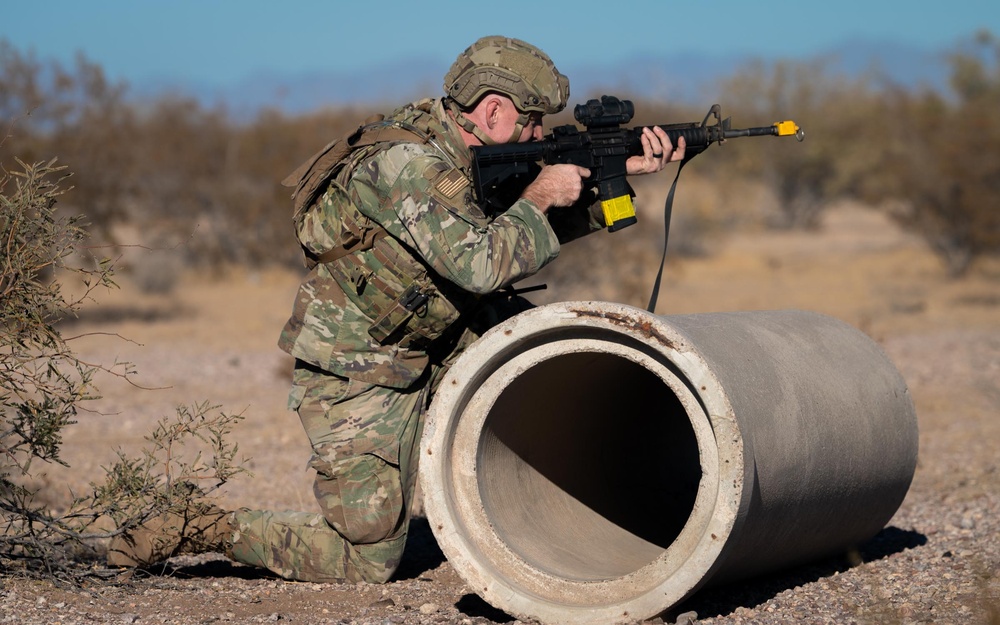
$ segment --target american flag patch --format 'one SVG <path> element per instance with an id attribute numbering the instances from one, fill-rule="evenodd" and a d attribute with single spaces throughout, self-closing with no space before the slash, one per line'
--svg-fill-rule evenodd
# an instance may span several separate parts
<path id="1" fill-rule="evenodd" d="M 459 170 L 453 169 L 438 177 L 437 181 L 434 186 L 437 192 L 443 196 L 450 199 L 453 198 L 466 187 L 469 185 L 468 178 Z"/>

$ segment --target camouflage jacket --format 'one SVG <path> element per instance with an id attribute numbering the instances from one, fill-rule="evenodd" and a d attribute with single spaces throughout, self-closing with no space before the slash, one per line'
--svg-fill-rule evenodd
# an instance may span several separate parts
<path id="1" fill-rule="evenodd" d="M 281 334 L 278 346 L 296 358 L 337 375 L 381 385 L 404 389 L 420 377 L 433 355 L 461 343 L 463 317 L 482 305 L 481 298 L 533 274 L 557 257 L 562 242 L 604 227 L 599 209 L 587 202 L 563 211 L 551 221 L 530 201 L 517 198 L 503 214 L 488 216 L 477 206 L 472 194 L 470 153 L 440 100 L 424 100 L 399 109 L 389 116 L 429 132 L 432 142 L 402 141 L 360 149 L 351 156 L 337 187 L 343 196 L 338 198 L 333 185 L 309 209 L 315 213 L 304 226 L 321 231 L 335 221 L 346 196 L 362 215 L 387 232 L 372 247 L 314 267 L 298 290 L 291 315 Z M 413 315 L 398 305 L 410 285 L 430 295 Z"/>

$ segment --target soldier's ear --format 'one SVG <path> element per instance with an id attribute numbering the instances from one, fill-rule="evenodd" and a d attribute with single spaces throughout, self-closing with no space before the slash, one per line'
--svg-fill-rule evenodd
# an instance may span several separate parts
<path id="1" fill-rule="evenodd" d="M 494 128 L 499 122 L 503 107 L 502 97 L 495 94 L 488 94 L 484 99 L 482 103 L 485 108 L 484 113 L 484 117 L 489 128 Z"/>

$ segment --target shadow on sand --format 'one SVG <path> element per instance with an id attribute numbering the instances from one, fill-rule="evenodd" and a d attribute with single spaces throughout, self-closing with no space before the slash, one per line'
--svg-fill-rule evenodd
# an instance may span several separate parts
<path id="1" fill-rule="evenodd" d="M 885 528 L 857 550 L 839 556 L 800 566 L 769 575 L 703 589 L 665 615 L 666 622 L 672 622 L 668 617 L 691 611 L 696 612 L 700 618 L 727 616 L 740 607 L 754 609 L 784 591 L 801 585 L 811 583 L 862 564 L 881 559 L 927 544 L 927 537 L 922 533 L 890 526 Z"/>
<path id="2" fill-rule="evenodd" d="M 694 611 L 701 618 L 727 616 L 740 607 L 753 609 L 768 601 L 785 590 L 813 582 L 850 569 L 861 564 L 879 560 L 927 544 L 927 536 L 916 531 L 887 527 L 856 551 L 774 574 L 704 589 L 663 615 L 663 622 L 672 623 L 678 614 Z M 414 518 L 411 522 L 409 539 L 403 559 L 393 580 L 416 579 L 441 565 L 445 559 L 425 518 Z M 200 560 L 192 563 L 176 560 L 146 571 L 150 574 L 174 576 L 183 578 L 232 577 L 249 580 L 260 579 L 280 579 L 266 570 L 238 564 L 219 556 L 218 559 Z M 482 618 L 494 623 L 508 623 L 514 621 L 514 617 L 490 605 L 477 595 L 467 593 L 454 606 L 468 618 Z"/>
<path id="3" fill-rule="evenodd" d="M 250 580 L 255 579 L 281 579 L 265 569 L 238 564 L 217 553 L 191 557 L 181 556 L 144 570 L 147 574 L 173 576 L 187 578 L 220 577 L 231 577 Z M 397 581 L 416 579 L 441 565 L 446 559 L 439 548 L 425 517 L 411 519 L 407 543 L 402 560 L 392 580 Z"/>

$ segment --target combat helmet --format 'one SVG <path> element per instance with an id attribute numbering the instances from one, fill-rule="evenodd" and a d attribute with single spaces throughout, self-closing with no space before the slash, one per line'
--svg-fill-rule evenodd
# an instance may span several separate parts
<path id="1" fill-rule="evenodd" d="M 500 36 L 487 36 L 478 40 L 459 55 L 444 78 L 444 88 L 450 102 L 456 105 L 458 109 L 467 110 L 472 107 L 488 92 L 498 92 L 511 98 L 521 115 L 520 127 L 527 122 L 527 114 L 533 112 L 551 114 L 559 112 L 566 106 L 569 96 L 569 82 L 567 77 L 558 71 L 550 57 L 538 48 L 521 40 Z M 459 121 L 469 130 L 468 121 L 463 118 Z"/>

